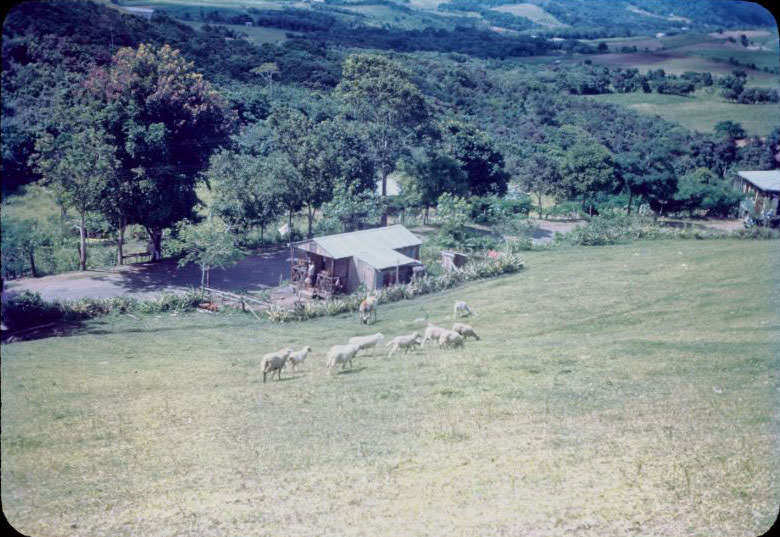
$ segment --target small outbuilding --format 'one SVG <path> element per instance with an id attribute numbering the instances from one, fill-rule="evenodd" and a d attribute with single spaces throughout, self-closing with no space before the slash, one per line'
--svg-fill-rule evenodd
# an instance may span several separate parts
<path id="1" fill-rule="evenodd" d="M 406 283 L 421 272 L 420 251 L 421 240 L 401 224 L 319 237 L 292 243 L 291 281 L 304 293 L 313 296 L 329 297 L 337 293 L 352 293 L 363 284 L 368 292 L 398 283 Z"/>
<path id="2" fill-rule="evenodd" d="M 748 201 L 752 202 L 753 211 L 756 213 L 762 213 L 771 216 L 775 216 L 780 215 L 780 209 L 778 201 L 780 200 L 780 170 L 770 170 L 766 171 L 739 171 L 735 186 L 748 197 Z"/>

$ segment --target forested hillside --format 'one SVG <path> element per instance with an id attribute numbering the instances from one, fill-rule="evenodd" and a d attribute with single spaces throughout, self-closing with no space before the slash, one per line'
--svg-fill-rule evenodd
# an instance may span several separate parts
<path id="1" fill-rule="evenodd" d="M 63 215 L 74 207 L 66 187 L 58 183 L 50 161 L 54 147 L 72 147 L 97 138 L 121 172 L 113 206 L 84 203 L 83 233 L 115 233 L 126 224 L 144 225 L 156 245 L 180 218 L 195 218 L 196 187 L 206 185 L 210 207 L 237 229 L 263 231 L 279 219 L 306 218 L 306 232 L 339 230 L 382 220 L 395 211 L 435 208 L 444 192 L 460 198 L 532 196 L 538 206 L 545 195 L 590 214 L 608 207 L 636 208 L 643 204 L 656 213 L 699 210 L 715 216 L 732 213 L 739 198 L 727 185 L 733 170 L 777 168 L 778 123 L 752 136 L 736 121 L 717 121 L 710 133 L 691 130 L 681 124 L 582 97 L 608 95 L 681 96 L 695 103 L 717 102 L 742 107 L 777 105 L 779 88 L 770 68 L 747 67 L 732 57 L 723 74 L 692 70 L 680 73 L 600 64 L 601 58 L 614 58 L 615 43 L 555 38 L 543 32 L 498 32 L 466 12 L 472 8 L 469 1 L 450 2 L 428 11 L 390 2 L 330 0 L 307 7 L 206 7 L 177 3 L 132 2 L 155 9 L 149 18 L 125 12 L 120 3 L 50 1 L 22 3 L 11 10 L 3 24 L 2 123 L 3 192 L 12 194 L 18 186 L 38 181 L 55 193 Z M 601 32 L 609 17 L 639 32 L 689 24 L 710 30 L 768 24 L 767 12 L 755 4 L 739 2 L 614 2 L 555 2 L 533 2 L 561 24 L 542 27 L 547 31 L 591 28 Z M 173 140 L 180 111 L 138 110 L 147 97 L 125 81 L 114 89 L 115 76 L 160 76 L 173 65 L 188 77 L 198 77 L 197 87 L 182 86 L 220 113 L 207 118 L 214 131 L 205 139 L 198 138 L 198 122 L 188 104 L 181 104 L 194 125 L 183 140 Z M 185 186 L 155 191 L 160 207 L 140 205 L 135 198 L 164 176 Z M 258 45 L 244 33 L 259 26 L 287 30 L 287 37 Z M 373 191 L 394 174 L 402 184 L 404 195 L 390 203 Z M 755 32 L 732 46 L 746 51 L 760 48 Z M 514 4 L 491 0 L 476 4 L 485 10 Z M 159 79 L 149 79 L 149 92 L 168 92 Z M 197 162 L 183 155 L 186 147 L 200 147 Z M 168 168 L 163 175 L 149 175 L 163 160 Z M 249 204 L 242 192 L 259 193 Z M 729 48 L 733 44 L 721 38 L 716 45 Z"/>

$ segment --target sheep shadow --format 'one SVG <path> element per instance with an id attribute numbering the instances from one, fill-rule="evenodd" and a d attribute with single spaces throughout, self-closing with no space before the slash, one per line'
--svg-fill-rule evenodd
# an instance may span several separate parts
<path id="1" fill-rule="evenodd" d="M 352 368 L 339 371 L 336 374 L 340 375 L 353 374 L 359 373 L 366 369 L 365 365 L 360 367 Z"/>

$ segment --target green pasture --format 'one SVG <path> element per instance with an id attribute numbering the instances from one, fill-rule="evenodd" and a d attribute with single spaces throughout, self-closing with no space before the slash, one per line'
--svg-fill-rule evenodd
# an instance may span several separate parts
<path id="1" fill-rule="evenodd" d="M 246 34 L 250 41 L 256 45 L 260 45 L 264 43 L 278 43 L 287 40 L 287 33 L 295 33 L 285 30 L 276 28 L 226 24 L 220 23 L 219 26 L 224 26 L 240 33 Z M 209 23 L 190 21 L 182 21 L 198 30 L 205 24 Z"/>
<path id="2" fill-rule="evenodd" d="M 281 325 L 258 321 L 248 314 L 193 314 L 105 317 L 74 328 L 70 335 L 2 346 L 2 494 L 4 514 L 16 529 L 27 535 L 532 535 L 759 535 L 775 521 L 780 493 L 778 273 L 778 244 L 769 241 L 693 240 L 528 252 L 524 272 L 380 308 L 376 325 L 363 326 L 351 315 Z M 421 328 L 418 317 L 447 325 L 453 300 L 466 300 L 478 314 L 468 319 L 482 338 L 454 352 L 431 349 L 392 357 L 361 355 L 350 370 L 329 375 L 324 364 L 326 348 L 351 336 L 381 331 L 387 338 Z M 263 385 L 259 362 L 264 351 L 305 345 L 315 348 L 301 370 Z"/>
<path id="3" fill-rule="evenodd" d="M 718 122 L 728 120 L 740 123 L 749 135 L 766 136 L 780 124 L 780 110 L 776 104 L 747 105 L 728 102 L 713 96 L 701 95 L 697 94 L 690 97 L 637 92 L 624 94 L 615 93 L 583 97 L 593 99 L 602 102 L 624 106 L 643 114 L 653 116 L 657 115 L 667 120 L 679 123 L 689 129 L 705 133 L 711 133 Z"/>

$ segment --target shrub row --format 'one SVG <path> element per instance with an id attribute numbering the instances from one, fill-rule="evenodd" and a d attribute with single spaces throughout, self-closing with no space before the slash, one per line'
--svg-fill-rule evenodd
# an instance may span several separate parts
<path id="1" fill-rule="evenodd" d="M 641 240 L 666 239 L 674 238 L 679 239 L 722 239 L 727 238 L 750 239 L 773 239 L 780 238 L 780 231 L 764 227 L 756 227 L 734 231 L 707 229 L 683 228 L 674 228 L 664 227 L 653 222 L 652 218 L 624 216 L 600 216 L 593 218 L 586 224 L 564 234 L 556 234 L 556 242 L 588 246 L 617 244 Z"/>
<path id="2" fill-rule="evenodd" d="M 140 300 L 128 297 L 116 297 L 104 299 L 87 298 L 74 301 L 60 301 L 48 302 L 43 300 L 39 293 L 25 291 L 2 301 L 2 320 L 9 331 L 17 331 L 54 322 L 75 322 L 115 312 L 122 313 L 134 312 L 143 313 L 179 312 L 193 310 L 203 299 L 199 291 L 191 290 L 184 294 L 163 294 L 152 300 Z"/>
<path id="3" fill-rule="evenodd" d="M 496 253 L 494 257 L 487 256 L 466 265 L 459 270 L 445 273 L 436 276 L 428 275 L 406 284 L 400 284 L 378 290 L 376 294 L 379 304 L 395 302 L 451 288 L 465 282 L 498 276 L 499 275 L 518 272 L 525 265 L 516 253 Z M 273 304 L 266 312 L 267 317 L 274 322 L 296 321 L 357 311 L 360 303 L 365 296 L 364 292 L 319 302 L 299 303 L 295 308 L 286 308 Z"/>

